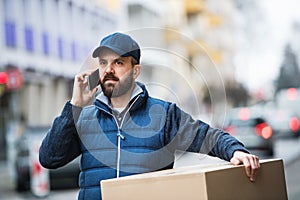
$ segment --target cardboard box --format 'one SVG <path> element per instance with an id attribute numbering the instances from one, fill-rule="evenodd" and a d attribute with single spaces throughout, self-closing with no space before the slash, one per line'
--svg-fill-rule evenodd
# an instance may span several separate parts
<path id="1" fill-rule="evenodd" d="M 101 181 L 102 196 L 104 200 L 227 200 L 254 200 L 287 200 L 287 194 L 283 162 L 281 159 L 273 159 L 269 160 L 261 160 L 261 167 L 256 182 L 251 182 L 245 174 L 244 166 L 234 166 L 230 164 L 220 164 L 203 166 L 190 166 L 136 175 Z"/>

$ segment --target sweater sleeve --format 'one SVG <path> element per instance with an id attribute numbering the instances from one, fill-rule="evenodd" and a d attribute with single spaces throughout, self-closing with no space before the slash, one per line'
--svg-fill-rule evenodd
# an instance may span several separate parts
<path id="1" fill-rule="evenodd" d="M 70 102 L 68 101 L 65 105 L 60 116 L 56 117 L 51 127 L 48 131 L 45 137 L 42 142 L 39 152 L 39 159 L 42 166 L 46 168 L 52 169 L 57 168 L 63 166 L 71 161 L 81 154 L 79 137 L 78 136 L 75 125 L 74 120 L 73 113 L 76 119 L 77 114 L 80 113 L 80 108 L 74 108 Z"/>
<path id="2" fill-rule="evenodd" d="M 194 120 L 191 116 L 180 109 L 174 104 L 170 104 L 167 114 L 167 119 L 165 129 L 165 141 L 169 147 L 169 150 L 172 151 L 178 150 L 203 153 L 218 157 L 225 160 L 229 161 L 232 157 L 234 152 L 238 150 L 243 151 L 248 153 L 248 151 L 241 142 L 223 130 L 210 127 L 208 124 L 199 120 Z"/>

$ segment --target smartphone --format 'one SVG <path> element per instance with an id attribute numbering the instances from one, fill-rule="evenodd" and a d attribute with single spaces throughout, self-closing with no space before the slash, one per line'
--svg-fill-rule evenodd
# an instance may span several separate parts
<path id="1" fill-rule="evenodd" d="M 88 86 L 89 90 L 92 90 L 100 84 L 100 82 L 99 69 L 95 70 L 89 77 L 88 75 Z"/>

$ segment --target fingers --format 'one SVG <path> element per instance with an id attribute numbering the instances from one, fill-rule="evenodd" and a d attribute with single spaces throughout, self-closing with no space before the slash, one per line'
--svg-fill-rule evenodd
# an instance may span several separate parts
<path id="1" fill-rule="evenodd" d="M 92 74 L 93 71 L 91 70 L 87 71 L 86 71 L 76 75 L 75 78 L 76 81 L 86 83 L 87 82 L 86 77 Z"/>
<path id="2" fill-rule="evenodd" d="M 100 86 L 99 85 L 93 89 L 89 91 L 89 96 L 92 97 L 93 97 L 93 96 L 98 90 Z"/>
<path id="3" fill-rule="evenodd" d="M 259 158 L 257 156 L 253 155 L 249 155 L 245 157 L 243 161 L 245 168 L 246 175 L 251 179 L 249 180 L 255 182 L 257 175 L 257 173 L 260 167 Z"/>
<path id="4" fill-rule="evenodd" d="M 93 96 L 96 92 L 98 88 L 94 88 L 93 90 L 87 90 L 88 83 L 87 78 L 87 76 L 91 75 L 94 70 L 89 70 L 85 71 L 76 75 L 74 79 L 73 91 L 71 100 L 71 104 L 79 107 L 83 107 L 87 105 L 93 97 Z"/>
<path id="5" fill-rule="evenodd" d="M 250 154 L 240 151 L 236 151 L 230 161 L 235 165 L 237 165 L 241 163 L 243 163 L 245 168 L 245 172 L 247 176 L 248 178 L 249 176 L 250 181 L 255 181 L 260 167 L 259 158 L 255 155 Z"/>
<path id="6" fill-rule="evenodd" d="M 77 90 L 79 90 L 79 93 L 86 92 L 87 92 L 86 89 L 88 85 L 88 76 L 90 76 L 93 72 L 95 70 L 88 70 L 86 71 L 85 71 L 76 75 L 74 81 L 74 88 L 72 89 Z M 93 95 L 95 93 L 94 91 Z"/>
<path id="7" fill-rule="evenodd" d="M 257 156 L 253 155 L 252 156 L 251 158 L 253 159 L 250 159 L 251 169 L 250 179 L 251 181 L 255 181 L 256 179 L 257 174 L 260 167 L 259 158 Z"/>

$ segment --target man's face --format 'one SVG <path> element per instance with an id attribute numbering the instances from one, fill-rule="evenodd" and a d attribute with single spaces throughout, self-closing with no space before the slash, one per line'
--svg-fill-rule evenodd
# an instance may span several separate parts
<path id="1" fill-rule="evenodd" d="M 128 93 L 133 87 L 134 82 L 136 77 L 135 72 L 137 65 L 132 65 L 132 57 L 120 57 L 119 55 L 108 49 L 103 49 L 99 56 L 99 60 L 101 79 L 101 88 L 105 95 L 109 98 L 119 97 L 123 95 Z"/>

